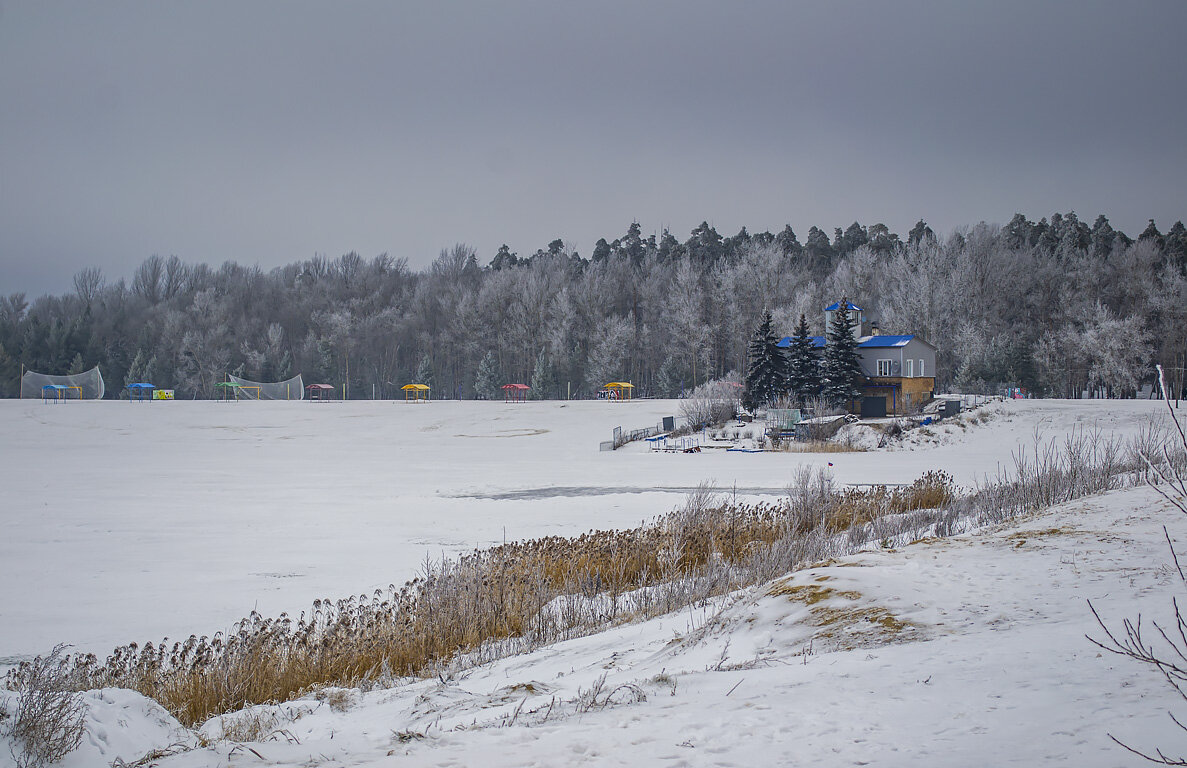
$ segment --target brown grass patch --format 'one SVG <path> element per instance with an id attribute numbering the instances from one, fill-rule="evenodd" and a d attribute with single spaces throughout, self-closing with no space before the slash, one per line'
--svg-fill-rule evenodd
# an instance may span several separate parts
<path id="1" fill-rule="evenodd" d="M 855 605 L 862 597 L 861 593 L 851 590 L 836 590 L 816 583 L 793 585 L 783 581 L 768 591 L 769 595 L 784 596 L 793 601 L 802 603 L 810 609 L 808 624 L 820 628 L 813 638 L 828 640 L 841 650 L 897 642 L 903 633 L 919 629 L 912 623 L 898 618 L 885 608 L 869 605 Z"/>
<path id="2" fill-rule="evenodd" d="M 797 585 L 779 584 L 767 592 L 771 596 L 785 596 L 794 601 L 802 602 L 806 605 L 811 606 L 829 600 L 838 599 L 857 600 L 861 598 L 861 594 L 854 591 L 839 591 L 816 584 Z"/>
<path id="3" fill-rule="evenodd" d="M 825 440 L 818 440 L 796 441 L 787 440 L 781 442 L 777 450 L 782 452 L 799 453 L 832 453 L 865 452 L 866 448 Z"/>
<path id="4" fill-rule="evenodd" d="M 946 504 L 955 495 L 948 475 L 932 472 L 905 488 L 834 491 L 823 482 L 778 503 L 739 503 L 714 497 L 707 491 L 691 495 L 685 507 L 635 529 L 591 531 L 574 538 L 550 537 L 477 550 L 456 559 L 424 563 L 421 576 L 402 586 L 337 601 L 319 600 L 298 617 L 266 617 L 254 612 L 224 633 L 176 642 L 118 647 L 104 662 L 90 654 L 73 659 L 72 673 L 80 688 L 126 687 L 154 698 L 188 726 L 254 704 L 289 700 L 319 687 L 348 687 L 400 675 L 432 675 L 462 654 L 474 653 L 508 638 L 535 644 L 558 640 L 632 618 L 664 613 L 771 578 L 762 558 L 774 544 L 786 548 L 815 534 L 830 535 L 890 514 Z M 801 595 L 813 605 L 830 597 L 851 598 L 819 586 Z"/>

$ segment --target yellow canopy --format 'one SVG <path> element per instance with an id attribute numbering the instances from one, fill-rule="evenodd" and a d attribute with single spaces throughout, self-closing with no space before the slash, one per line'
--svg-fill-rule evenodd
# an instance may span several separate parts
<path id="1" fill-rule="evenodd" d="M 413 402 L 428 401 L 430 388 L 428 385 L 418 384 L 407 384 L 401 388 L 405 393 L 406 401 Z"/>
<path id="2" fill-rule="evenodd" d="M 618 396 L 617 399 L 630 398 L 632 394 L 633 384 L 626 382 L 610 382 L 603 388 Z"/>

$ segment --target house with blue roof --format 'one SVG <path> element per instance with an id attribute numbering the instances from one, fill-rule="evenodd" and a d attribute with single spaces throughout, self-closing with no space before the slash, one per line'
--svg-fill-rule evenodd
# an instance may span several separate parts
<path id="1" fill-rule="evenodd" d="M 863 309 L 848 301 L 847 309 L 855 320 L 854 331 L 860 363 L 865 380 L 860 408 L 861 415 L 869 417 L 906 414 L 917 409 L 933 398 L 935 383 L 936 347 L 917 335 L 879 335 L 877 324 L 869 322 Z M 825 308 L 825 328 L 831 327 L 834 314 L 841 309 L 838 302 Z M 823 348 L 826 343 L 826 336 L 811 337 L 814 347 Z M 785 349 L 791 345 L 791 336 L 786 336 L 777 345 Z"/>

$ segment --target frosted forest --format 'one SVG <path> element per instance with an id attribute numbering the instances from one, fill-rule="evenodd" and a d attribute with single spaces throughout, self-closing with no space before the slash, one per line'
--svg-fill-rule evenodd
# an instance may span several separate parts
<path id="1" fill-rule="evenodd" d="M 76 273 L 70 293 L 33 299 L 20 292 L 0 297 L 0 395 L 16 396 L 20 366 L 48 373 L 74 373 L 99 365 L 113 393 L 138 380 L 177 390 L 178 397 L 207 398 L 227 372 L 258 381 L 281 380 L 297 373 L 344 388 L 349 399 L 396 397 L 409 380 L 432 385 L 435 398 L 494 398 L 501 383 L 530 383 L 534 398 L 587 397 L 608 380 L 630 380 L 639 395 L 673 398 L 704 382 L 745 368 L 747 342 L 765 310 L 772 312 L 776 334 L 789 335 L 803 313 L 813 333 L 824 333 L 822 307 L 844 294 L 862 306 L 884 333 L 917 333 L 938 346 L 937 389 L 987 393 L 1008 385 L 1051 396 L 1079 397 L 1086 392 L 1124 398 L 1154 383 L 1154 364 L 1163 364 L 1179 389 L 1187 339 L 1187 232 L 1180 221 L 1161 233 L 1154 221 L 1135 238 L 1113 228 L 1103 214 L 1090 225 L 1071 212 L 1033 222 L 1020 214 L 1004 225 L 982 223 L 939 236 L 921 219 L 904 238 L 880 224 L 824 231 L 812 226 L 802 242 L 793 229 L 723 236 L 705 222 L 682 241 L 668 231 L 647 236 L 638 222 L 586 255 L 559 238 L 533 254 L 481 253 L 462 243 L 443 250 L 425 270 L 411 269 L 406 258 L 320 255 L 268 271 L 227 261 L 218 267 L 153 254 L 130 276 L 107 276 L 94 267 Z"/>

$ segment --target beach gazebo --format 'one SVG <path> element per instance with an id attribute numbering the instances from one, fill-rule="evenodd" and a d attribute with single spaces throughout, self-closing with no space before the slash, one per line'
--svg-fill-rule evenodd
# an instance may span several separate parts
<path id="1" fill-rule="evenodd" d="M 70 399 L 69 395 L 72 390 L 75 392 L 75 399 L 81 399 L 81 387 L 77 386 L 58 384 L 48 384 L 41 387 L 43 402 L 60 402 Z"/>
<path id="2" fill-rule="evenodd" d="M 512 384 L 506 384 L 501 387 L 504 393 L 504 398 L 505 402 L 525 402 L 527 394 L 530 388 L 528 385 L 511 383 Z"/>
<path id="3" fill-rule="evenodd" d="M 153 399 L 153 393 L 156 388 L 153 384 L 144 382 L 126 384 L 130 402 L 141 402 Z"/>
<path id="4" fill-rule="evenodd" d="M 421 384 L 408 384 L 401 387 L 405 394 L 406 402 L 429 402 L 430 386 Z"/>
<path id="5" fill-rule="evenodd" d="M 631 399 L 633 390 L 633 384 L 626 382 L 610 382 L 603 388 L 608 394 L 608 399 L 615 400 L 627 400 Z"/>
<path id="6" fill-rule="evenodd" d="M 306 386 L 306 399 L 310 402 L 330 402 L 334 401 L 335 391 L 335 387 L 328 384 L 311 384 Z"/>

